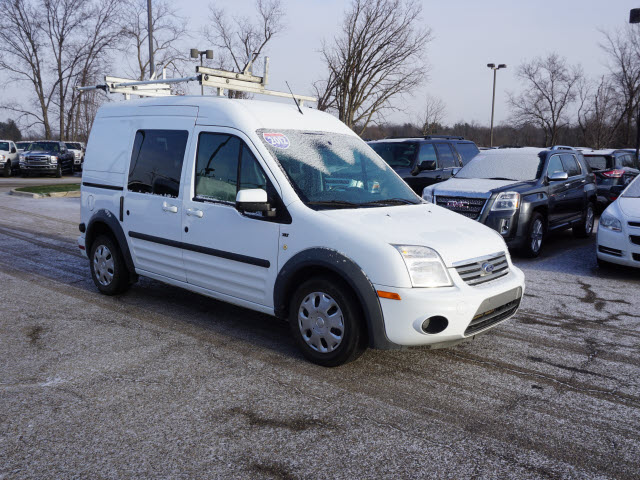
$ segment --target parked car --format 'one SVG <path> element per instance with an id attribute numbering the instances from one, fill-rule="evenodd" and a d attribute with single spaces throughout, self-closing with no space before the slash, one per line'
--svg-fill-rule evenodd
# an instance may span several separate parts
<path id="1" fill-rule="evenodd" d="M 65 142 L 65 144 L 68 149 L 74 156 L 74 168 L 73 166 L 74 171 L 81 171 L 84 160 L 85 150 L 85 145 L 81 142 Z"/>
<path id="2" fill-rule="evenodd" d="M 612 189 L 613 187 L 624 186 L 633 180 L 640 172 L 637 161 L 634 153 L 624 150 L 592 150 L 582 152 L 587 162 L 596 175 L 598 198 L 598 208 L 603 209 L 618 197 L 616 193 L 620 189 Z"/>
<path id="3" fill-rule="evenodd" d="M 17 151 L 17 148 L 14 142 L 9 140 L 0 140 L 0 170 L 4 177 L 10 177 L 15 172 L 19 170 L 19 155 Z"/>
<path id="4" fill-rule="evenodd" d="M 453 170 L 467 164 L 479 151 L 475 143 L 458 136 L 437 136 L 433 135 L 419 138 L 388 139 L 369 142 L 370 146 L 395 170 L 419 196 L 425 187 L 432 184 L 444 181 L 450 178 Z"/>
<path id="5" fill-rule="evenodd" d="M 33 173 L 38 174 L 53 174 L 57 177 L 61 177 L 63 173 L 73 174 L 74 157 L 72 153 L 68 150 L 64 142 L 58 141 L 43 140 L 31 142 L 29 149 L 20 155 L 20 170 L 23 176 L 28 176 Z"/>
<path id="6" fill-rule="evenodd" d="M 83 174 L 79 247 L 88 257 L 92 278 L 99 291 L 110 296 L 125 291 L 140 275 L 264 313 L 288 319 L 294 339 L 308 360 L 331 367 L 354 359 L 365 347 L 390 348 L 412 345 L 451 345 L 481 333 L 514 315 L 524 292 L 524 274 L 512 264 L 504 241 L 486 227 L 441 208 L 425 204 L 381 158 L 344 124 L 327 113 L 285 104 L 225 98 L 179 96 L 106 104 L 98 111 L 88 143 Z M 343 189 L 330 188 L 332 176 L 349 177 L 354 186 Z"/>
<path id="7" fill-rule="evenodd" d="M 640 177 L 636 177 L 624 190 L 618 198 L 605 209 L 600 218 L 597 236 L 597 253 L 598 263 L 602 266 L 609 264 L 617 264 L 640 268 Z"/>
<path id="8" fill-rule="evenodd" d="M 593 231 L 596 194 L 595 177 L 579 151 L 565 148 L 540 149 L 527 147 L 483 151 L 448 181 L 426 188 L 422 195 L 424 199 L 478 221 L 497 231 L 505 240 L 510 248 L 521 250 L 527 256 L 534 257 L 540 254 L 546 233 L 571 227 L 577 237 L 589 237 Z"/>

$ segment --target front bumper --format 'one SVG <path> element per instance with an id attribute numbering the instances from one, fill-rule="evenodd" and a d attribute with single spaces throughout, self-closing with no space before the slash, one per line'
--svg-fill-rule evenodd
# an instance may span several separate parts
<path id="1" fill-rule="evenodd" d="M 392 288 L 382 285 L 373 285 L 377 290 L 398 292 L 402 300 L 380 298 L 387 337 L 393 343 L 405 346 L 430 345 L 435 347 L 452 345 L 486 331 L 514 315 L 525 290 L 524 273 L 511 264 L 509 274 L 481 285 L 469 286 L 460 277 L 455 269 L 450 268 L 449 272 L 454 282 L 454 287 L 438 288 Z M 423 321 L 432 317 L 444 317 L 448 323 L 447 327 L 439 333 L 425 333 L 422 328 Z M 510 305 L 507 310 L 500 310 L 504 305 Z"/>
<path id="2" fill-rule="evenodd" d="M 628 228 L 625 226 L 622 232 L 615 232 L 602 227 L 598 227 L 597 240 L 597 255 L 598 259 L 611 263 L 633 267 L 640 268 L 640 246 L 631 242 L 630 235 L 640 236 L 640 228 Z M 635 230 L 636 232 L 629 230 Z"/>
<path id="3" fill-rule="evenodd" d="M 29 171 L 51 172 L 55 172 L 57 168 L 58 164 L 48 164 L 36 165 L 32 165 L 21 163 L 20 166 L 20 170 Z"/>

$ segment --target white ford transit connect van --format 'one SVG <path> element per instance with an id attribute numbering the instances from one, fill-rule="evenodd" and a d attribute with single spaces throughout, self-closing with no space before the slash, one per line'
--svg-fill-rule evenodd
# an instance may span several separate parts
<path id="1" fill-rule="evenodd" d="M 85 154 L 79 246 L 89 258 L 92 277 L 100 292 L 110 295 L 121 293 L 141 275 L 251 309 L 288 319 L 295 340 L 308 360 L 330 367 L 354 360 L 366 347 L 387 348 L 415 345 L 449 346 L 482 332 L 515 315 L 524 291 L 524 274 L 512 264 L 505 243 L 497 233 L 479 223 L 434 205 L 423 203 L 390 167 L 349 128 L 329 114 L 305 108 L 302 115 L 294 105 L 219 97 L 183 96 L 124 102 L 102 106 L 95 120 Z"/>

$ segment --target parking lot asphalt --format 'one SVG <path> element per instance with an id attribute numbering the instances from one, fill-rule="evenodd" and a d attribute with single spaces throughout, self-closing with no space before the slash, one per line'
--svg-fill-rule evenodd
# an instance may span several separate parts
<path id="1" fill-rule="evenodd" d="M 0 180 L 0 478 L 361 478 L 605 478 L 636 479 L 640 470 L 640 272 L 616 269 L 601 271 L 596 265 L 594 239 L 574 240 L 569 232 L 552 237 L 539 260 L 513 259 L 526 273 L 527 293 L 517 316 L 474 340 L 443 350 L 368 351 L 359 361 L 331 370 L 307 363 L 298 352 L 284 323 L 271 317 L 222 303 L 144 278 L 122 297 L 100 296 L 90 278 L 88 264 L 77 248 L 79 199 L 31 199 L 7 195 L 8 184 L 16 179 Z"/>

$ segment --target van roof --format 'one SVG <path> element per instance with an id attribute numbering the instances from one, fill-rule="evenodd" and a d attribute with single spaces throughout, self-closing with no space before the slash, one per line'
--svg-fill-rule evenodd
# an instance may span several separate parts
<path id="1" fill-rule="evenodd" d="M 311 131 L 322 131 L 355 135 L 354 132 L 332 115 L 303 106 L 301 115 L 292 99 L 289 103 L 240 99 L 216 96 L 171 96 L 169 97 L 149 98 L 110 103 L 101 107 L 98 116 L 105 117 L 148 116 L 176 115 L 197 117 L 197 125 L 215 125 L 234 128 L 244 131 L 254 131 L 260 129 L 287 129 Z"/>

